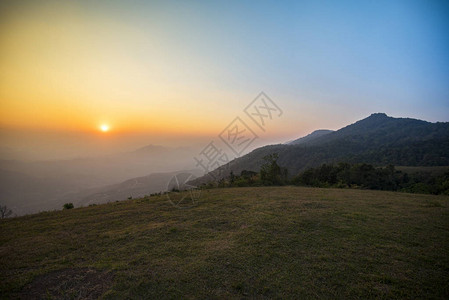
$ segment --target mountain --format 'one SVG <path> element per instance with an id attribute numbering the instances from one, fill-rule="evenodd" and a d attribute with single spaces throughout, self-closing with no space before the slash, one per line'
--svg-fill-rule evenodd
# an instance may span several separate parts
<path id="1" fill-rule="evenodd" d="M 339 130 L 310 139 L 306 143 L 270 145 L 256 149 L 246 155 L 236 159 L 204 176 L 193 181 L 192 184 L 200 184 L 227 176 L 232 170 L 234 174 L 238 174 L 243 170 L 259 171 L 260 167 L 263 163 L 263 157 L 269 154 L 278 153 L 279 157 L 278 164 L 287 168 L 290 175 L 295 175 L 299 172 L 311 167 L 315 167 L 325 163 L 347 162 L 352 163 L 364 162 L 376 165 L 385 165 L 389 164 L 405 166 L 449 166 L 449 123 L 438 122 L 434 123 L 408 118 L 394 118 L 382 113 L 375 113 L 364 119 L 347 126 Z"/>
<path id="2" fill-rule="evenodd" d="M 309 143 L 324 135 L 328 134 L 334 131 L 331 130 L 321 129 L 319 130 L 317 130 L 311 133 L 306 136 L 302 137 L 287 143 L 287 144 L 294 145 L 304 144 Z"/>
<path id="3" fill-rule="evenodd" d="M 173 148 L 153 145 L 149 145 L 132 151 L 108 155 L 61 160 L 39 161 L 0 160 L 0 168 L 4 170 L 16 172 L 30 176 L 46 179 L 50 181 L 57 181 L 63 179 L 67 179 L 74 188 L 88 188 L 110 184 L 122 181 L 127 179 L 146 175 L 157 172 L 167 172 L 180 170 L 189 168 L 192 164 L 194 155 L 199 152 L 195 149 L 183 148 Z"/>
<path id="4" fill-rule="evenodd" d="M 59 197 L 71 191 L 77 190 L 75 184 L 80 181 L 74 176 L 71 177 L 65 176 L 49 178 L 36 176 L 8 170 L 0 169 L 0 201 L 1 205 L 5 205 L 18 215 L 23 215 L 29 213 L 33 213 L 45 210 L 60 209 L 65 202 Z"/>
<path id="5" fill-rule="evenodd" d="M 448 137 L 448 133 L 449 123 L 432 123 L 420 120 L 408 118 L 396 118 L 390 117 L 383 113 L 375 113 L 364 119 L 356 122 L 330 134 L 316 139 L 310 142 L 311 145 L 325 145 L 339 140 L 343 140 L 349 143 L 357 143 L 366 146 L 397 145 L 402 143 L 406 143 L 422 141 L 426 141 Z"/>
<path id="6" fill-rule="evenodd" d="M 162 192 L 166 191 L 172 178 L 176 175 L 179 179 L 179 174 L 192 174 L 193 178 L 195 178 L 205 173 L 198 169 L 193 170 L 179 171 L 175 172 L 155 173 L 145 176 L 133 178 L 119 183 L 97 188 L 86 190 L 81 192 L 64 195 L 63 199 L 67 202 L 73 202 L 75 207 L 84 206 L 91 204 L 98 204 L 111 202 L 125 200 L 129 197 L 137 198 L 154 193 Z"/>
<path id="7" fill-rule="evenodd" d="M 82 195 L 87 196 L 86 192 L 92 193 L 92 189 L 100 188 L 122 182 L 131 178 L 146 176 L 153 173 L 172 172 L 191 168 L 194 155 L 199 152 L 195 149 L 183 148 L 172 148 L 153 145 L 149 145 L 132 151 L 95 157 L 89 157 L 63 160 L 39 161 L 0 160 L 0 205 L 6 205 L 18 215 L 38 212 L 44 210 L 60 209 L 64 203 L 69 202 L 67 196 L 72 195 Z M 74 198 L 75 203 L 80 198 Z"/>
<path id="8" fill-rule="evenodd" d="M 117 183 L 98 187 L 79 190 L 72 188 L 63 178 L 58 182 L 10 171 L 0 169 L 0 188 L 2 199 L 1 205 L 5 205 L 9 208 L 17 215 L 22 215 L 32 213 L 57 209 L 61 209 L 64 203 L 72 202 L 77 207 L 111 202 L 125 200 L 129 197 L 137 198 L 154 193 L 162 192 L 166 191 L 171 179 L 176 175 L 183 174 L 191 174 L 195 178 L 205 173 L 198 169 L 172 172 L 154 173 L 144 176 L 133 178 Z"/>

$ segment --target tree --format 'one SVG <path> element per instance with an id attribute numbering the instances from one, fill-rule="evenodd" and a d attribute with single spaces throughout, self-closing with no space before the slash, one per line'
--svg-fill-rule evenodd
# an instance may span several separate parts
<path id="1" fill-rule="evenodd" d="M 6 204 L 5 206 L 1 206 L 0 204 L 0 215 L 2 219 L 11 216 L 13 212 L 8 208 L 7 208 Z"/>
<path id="2" fill-rule="evenodd" d="M 251 178 L 257 175 L 257 172 L 246 170 L 242 170 L 240 176 L 246 179 Z"/>
<path id="3" fill-rule="evenodd" d="M 249 186 L 253 185 L 255 183 L 255 179 L 258 174 L 257 172 L 246 170 L 242 170 L 241 173 L 240 177 L 242 181 L 246 182 Z M 239 184 L 242 185 L 244 184 Z"/>
<path id="4" fill-rule="evenodd" d="M 261 167 L 260 174 L 262 182 L 267 185 L 281 185 L 285 183 L 288 175 L 287 169 L 281 167 L 277 164 L 278 154 L 274 153 L 268 155 L 263 158 L 265 162 Z"/>
<path id="5" fill-rule="evenodd" d="M 233 172 L 232 170 L 231 170 L 229 178 L 230 186 L 234 186 L 233 185 L 235 181 L 236 177 Z"/>

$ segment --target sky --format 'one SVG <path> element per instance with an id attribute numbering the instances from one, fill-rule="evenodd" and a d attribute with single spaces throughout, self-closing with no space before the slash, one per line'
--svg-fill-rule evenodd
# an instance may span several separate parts
<path id="1" fill-rule="evenodd" d="M 0 1 L 0 138 L 3 147 L 14 151 L 45 153 L 49 156 L 90 154 L 95 149 L 101 152 L 121 151 L 148 144 L 157 144 L 174 146 L 200 144 L 215 138 L 236 117 L 245 118 L 244 109 L 263 90 L 283 112 L 281 116 L 270 121 L 265 131 L 252 125 L 260 139 L 254 145 L 284 142 L 301 136 L 319 128 L 337 129 L 377 112 L 383 112 L 396 117 L 411 117 L 434 122 L 449 120 L 449 1 L 130 1 Z M 100 130 L 102 124 L 110 127 L 106 133 Z"/>

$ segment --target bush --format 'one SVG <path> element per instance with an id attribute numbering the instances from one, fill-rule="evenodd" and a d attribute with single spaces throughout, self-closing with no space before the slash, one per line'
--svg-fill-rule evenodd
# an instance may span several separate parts
<path id="1" fill-rule="evenodd" d="M 63 205 L 63 209 L 73 209 L 74 207 L 73 203 L 67 203 Z"/>

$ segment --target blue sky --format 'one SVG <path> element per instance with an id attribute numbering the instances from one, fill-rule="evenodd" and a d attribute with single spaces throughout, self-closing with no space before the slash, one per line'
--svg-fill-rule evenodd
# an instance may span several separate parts
<path id="1" fill-rule="evenodd" d="M 176 24 L 173 35 L 190 36 L 181 47 L 186 44 L 192 46 L 191 53 L 198 53 L 214 67 L 218 64 L 220 71 L 217 79 L 223 84 L 225 89 L 240 90 L 262 88 L 287 97 L 291 101 L 309 101 L 326 106 L 326 104 L 351 106 L 352 111 L 382 110 L 397 115 L 418 117 L 430 120 L 448 120 L 449 96 L 449 23 L 449 6 L 447 2 L 417 1 L 304 1 L 274 2 L 215 5 L 198 4 L 187 8 L 179 8 L 179 19 L 170 21 Z"/>
<path id="2" fill-rule="evenodd" d="M 160 29 L 165 46 L 179 49 L 178 59 L 189 68 L 195 69 L 188 72 L 183 80 L 197 79 L 210 88 L 233 92 L 245 99 L 259 90 L 263 90 L 286 102 L 287 107 L 302 109 L 298 103 L 304 102 L 304 108 L 315 105 L 323 110 L 325 116 L 331 116 L 338 120 L 340 113 L 346 121 L 352 117 L 361 117 L 371 112 L 381 111 L 398 116 L 408 116 L 434 121 L 449 121 L 449 2 L 439 1 L 236 1 L 217 2 L 203 1 L 188 2 L 179 1 L 160 4 L 139 2 L 114 12 L 119 16 L 128 10 L 128 18 L 139 21 L 143 31 L 153 26 Z"/>

